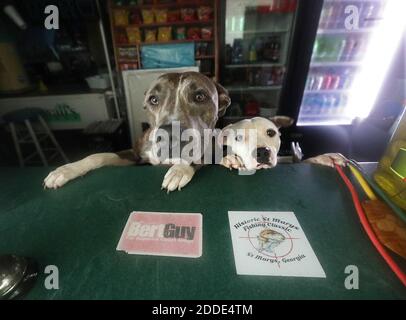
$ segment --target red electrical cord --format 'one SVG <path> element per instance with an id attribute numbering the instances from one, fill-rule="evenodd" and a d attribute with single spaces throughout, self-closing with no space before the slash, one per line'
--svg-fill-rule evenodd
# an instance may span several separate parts
<path id="1" fill-rule="evenodd" d="M 367 219 L 356 190 L 339 165 L 335 164 L 336 169 L 346 185 L 350 192 L 358 215 L 361 223 L 368 236 L 375 247 L 380 254 L 392 270 L 403 284 L 406 287 L 406 275 L 400 268 L 388 253 L 382 245 L 377 238 L 370 225 Z"/>

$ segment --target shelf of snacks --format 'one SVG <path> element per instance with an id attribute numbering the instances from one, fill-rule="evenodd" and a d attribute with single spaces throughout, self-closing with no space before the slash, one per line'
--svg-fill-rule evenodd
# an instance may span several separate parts
<path id="1" fill-rule="evenodd" d="M 215 57 L 214 55 L 198 55 L 195 57 L 195 60 L 212 59 L 216 58 Z"/>
<path id="2" fill-rule="evenodd" d="M 187 39 L 183 40 L 179 40 L 161 41 L 146 42 L 130 43 L 117 43 L 116 45 L 119 47 L 135 47 L 141 45 L 156 44 L 160 44 L 179 43 L 198 42 L 211 42 L 215 39 L 200 39 L 196 40 Z"/>
<path id="3" fill-rule="evenodd" d="M 212 1 L 205 0 L 185 1 L 180 0 L 176 1 L 169 1 L 165 2 L 165 1 L 160 2 L 148 1 L 122 1 L 118 0 L 113 2 L 113 9 L 131 9 L 135 6 L 141 9 L 154 9 L 177 8 L 181 8 L 186 6 L 190 7 L 207 6 L 212 4 Z"/>
<path id="4" fill-rule="evenodd" d="M 122 57 L 121 53 L 122 49 L 129 48 L 136 51 L 137 55 L 130 58 L 137 61 L 137 68 L 142 68 L 143 63 L 140 52 L 144 52 L 143 46 L 149 45 L 195 43 L 195 61 L 201 67 L 201 71 L 217 79 L 218 75 L 218 43 L 217 34 L 218 0 L 205 1 L 161 0 L 126 0 L 110 0 L 109 5 L 110 18 L 116 62 L 118 70 L 122 69 L 120 65 L 123 60 L 127 61 L 129 57 Z"/>
<path id="5" fill-rule="evenodd" d="M 127 26 L 116 26 L 116 28 L 136 27 L 140 28 L 144 28 L 163 27 L 168 26 L 187 25 L 199 25 L 212 24 L 213 22 L 212 20 L 202 21 L 195 20 L 197 21 L 183 21 L 163 22 L 156 23 L 142 24 L 130 24 Z"/>

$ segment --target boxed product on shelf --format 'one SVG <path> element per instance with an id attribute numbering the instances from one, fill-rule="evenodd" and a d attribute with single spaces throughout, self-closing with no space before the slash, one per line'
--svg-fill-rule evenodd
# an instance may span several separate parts
<path id="1" fill-rule="evenodd" d="M 185 40 L 186 38 L 186 28 L 184 27 L 177 27 L 176 30 L 176 40 Z"/>

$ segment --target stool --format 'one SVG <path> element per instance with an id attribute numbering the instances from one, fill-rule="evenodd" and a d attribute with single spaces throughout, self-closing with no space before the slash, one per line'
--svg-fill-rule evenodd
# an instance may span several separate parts
<path id="1" fill-rule="evenodd" d="M 52 133 L 42 116 L 45 112 L 39 108 L 27 108 L 19 110 L 10 112 L 4 115 L 3 114 L 3 119 L 10 129 L 15 148 L 17 153 L 19 164 L 22 168 L 26 165 L 28 161 L 37 156 L 39 156 L 43 165 L 48 166 L 50 160 L 52 160 L 55 156 L 60 155 L 66 164 L 69 161 L 65 154 Z M 22 147 L 25 144 L 33 144 L 36 151 L 24 157 Z M 39 143 L 44 141 L 47 140 L 54 146 L 45 148 Z M 33 123 L 37 123 L 42 127 L 42 131 L 38 129 L 31 124 Z M 55 151 L 50 156 L 46 157 L 44 151 Z"/>

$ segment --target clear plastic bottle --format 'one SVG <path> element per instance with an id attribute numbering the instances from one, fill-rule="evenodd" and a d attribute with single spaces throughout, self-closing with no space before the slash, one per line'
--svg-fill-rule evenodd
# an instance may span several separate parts
<path id="1" fill-rule="evenodd" d="M 406 108 L 393 135 L 390 143 L 384 155 L 381 159 L 378 165 L 378 168 L 374 175 L 374 179 L 390 198 L 392 201 L 404 210 L 406 210 Z"/>

